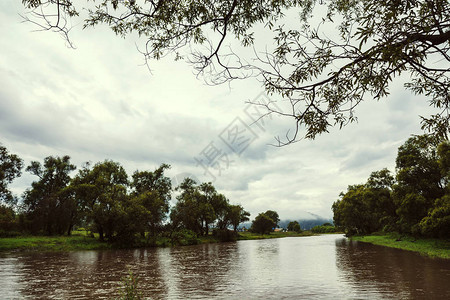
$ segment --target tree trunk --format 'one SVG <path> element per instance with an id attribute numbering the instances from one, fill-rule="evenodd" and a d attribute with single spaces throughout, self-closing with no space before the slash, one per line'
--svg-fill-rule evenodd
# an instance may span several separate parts
<path id="1" fill-rule="evenodd" d="M 209 226 L 208 222 L 205 221 L 205 226 L 204 235 L 207 236 L 208 236 L 209 230 Z"/>
<path id="2" fill-rule="evenodd" d="M 100 241 L 104 241 L 104 237 L 103 228 L 99 226 L 97 228 L 99 233 L 99 237 Z"/>
<path id="3" fill-rule="evenodd" d="M 69 236 L 71 236 L 71 232 L 73 227 L 73 225 L 71 222 L 68 227 L 67 234 Z"/>

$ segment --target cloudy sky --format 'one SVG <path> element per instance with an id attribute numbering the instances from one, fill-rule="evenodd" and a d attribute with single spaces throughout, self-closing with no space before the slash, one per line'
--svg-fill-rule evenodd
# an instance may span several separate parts
<path id="1" fill-rule="evenodd" d="M 253 124 L 249 115 L 255 110 L 245 102 L 257 99 L 278 100 L 262 94 L 261 84 L 253 79 L 235 82 L 230 85 L 209 86 L 193 75 L 192 68 L 184 62 L 174 62 L 170 58 L 150 63 L 151 71 L 145 66 L 142 55 L 136 50 L 136 40 L 118 38 L 106 29 L 84 30 L 76 23 L 71 36 L 77 49 L 69 49 L 58 35 L 47 32 L 33 32 L 36 28 L 30 23 L 21 23 L 22 8 L 18 0 L 2 0 L 0 5 L 0 142 L 12 153 L 18 154 L 28 165 L 31 160 L 41 161 L 47 156 L 70 155 L 72 162 L 78 166 L 87 161 L 94 163 L 108 159 L 120 162 L 131 175 L 134 170 L 153 170 L 164 162 L 172 166 L 167 175 L 177 181 L 188 173 L 202 181 L 214 181 L 214 185 L 234 203 L 240 203 L 255 216 L 266 209 L 276 210 L 282 219 L 295 219 L 307 217 L 310 213 L 332 218 L 331 205 L 348 185 L 365 182 L 371 172 L 386 167 L 394 171 L 397 148 L 412 134 L 421 134 L 418 115 L 431 112 L 423 98 L 413 97 L 400 83 L 391 87 L 391 96 L 379 102 L 368 100 L 357 108 L 358 123 L 352 124 L 341 130 L 331 130 L 330 134 L 320 136 L 314 141 L 304 141 L 282 148 L 270 146 L 276 135 L 282 135 L 291 124 L 291 120 L 278 118 L 266 119 L 264 124 Z M 250 143 L 242 144 L 231 141 L 233 129 L 251 126 Z M 11 187 L 17 195 L 24 191 L 34 179 L 30 174 L 23 174 Z M 216 163 L 206 171 L 197 161 L 207 164 L 207 154 L 216 158 Z"/>

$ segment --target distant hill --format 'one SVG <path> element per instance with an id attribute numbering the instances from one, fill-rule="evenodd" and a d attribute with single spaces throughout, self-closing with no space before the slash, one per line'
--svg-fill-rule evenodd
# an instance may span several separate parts
<path id="1" fill-rule="evenodd" d="M 289 219 L 281 220 L 279 223 L 279 227 L 282 228 L 287 228 L 289 222 L 294 221 L 298 221 L 302 230 L 309 230 L 315 226 L 321 225 L 325 223 L 329 223 L 333 224 L 333 220 L 331 219 L 324 218 L 318 215 L 312 213 L 308 213 L 310 216 L 310 218 Z M 240 225 L 239 228 L 245 227 L 246 229 L 250 228 L 252 223 L 250 222 L 245 222 Z"/>

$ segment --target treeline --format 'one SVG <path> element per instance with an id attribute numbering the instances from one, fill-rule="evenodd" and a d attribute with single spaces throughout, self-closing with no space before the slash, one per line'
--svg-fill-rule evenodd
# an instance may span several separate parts
<path id="1" fill-rule="evenodd" d="M 440 140 L 428 135 L 410 137 L 398 150 L 395 176 L 387 169 L 373 172 L 365 184 L 350 185 L 345 193 L 341 193 L 340 198 L 331 206 L 334 213 L 334 224 L 345 230 L 348 235 L 367 234 L 380 231 L 389 232 L 396 232 L 416 236 L 450 238 L 450 144 L 448 140 Z"/>
<path id="2" fill-rule="evenodd" d="M 94 164 L 85 164 L 74 177 L 69 176 L 77 167 L 70 162 L 70 156 L 58 157 L 48 156 L 43 162 L 33 161 L 24 169 L 37 177 L 19 200 L 8 189 L 8 184 L 21 174 L 24 162 L 16 155 L 10 154 L 5 147 L 0 146 L 0 236 L 11 236 L 20 234 L 47 235 L 70 235 L 76 226 L 86 228 L 92 233 L 98 234 L 100 240 L 127 243 L 146 240 L 148 245 L 156 240 L 156 236 L 163 235 L 175 243 L 187 235 L 196 237 L 209 234 L 210 228 L 215 228 L 215 233 L 229 239 L 233 237 L 233 229 L 235 233 L 240 222 L 249 221 L 249 213 L 240 205 L 232 205 L 224 195 L 219 193 L 211 183 L 198 183 L 187 177 L 178 187 L 173 187 L 170 179 L 164 174 L 171 166 L 163 164 L 153 171 L 135 171 L 130 178 L 124 168 L 117 162 L 107 160 Z M 169 203 L 175 189 L 178 193 L 176 206 L 170 208 Z"/>

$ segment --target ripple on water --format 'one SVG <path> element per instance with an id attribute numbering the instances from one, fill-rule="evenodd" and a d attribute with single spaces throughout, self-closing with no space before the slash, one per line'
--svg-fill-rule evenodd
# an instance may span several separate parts
<path id="1" fill-rule="evenodd" d="M 131 250 L 85 251 L 65 253 L 36 253 L 27 255 L 15 254 L 0 256 L 0 294 L 2 299 L 110 299 L 116 296 L 122 279 L 130 270 L 140 278 L 140 289 L 145 296 L 154 299 L 353 299 L 450 299 L 450 262 L 424 258 L 413 253 L 347 241 L 342 236 L 329 235 L 314 237 L 248 241 L 234 243 L 212 244 L 173 248 L 155 248 Z"/>

